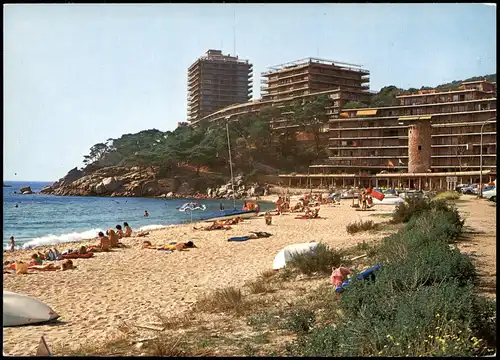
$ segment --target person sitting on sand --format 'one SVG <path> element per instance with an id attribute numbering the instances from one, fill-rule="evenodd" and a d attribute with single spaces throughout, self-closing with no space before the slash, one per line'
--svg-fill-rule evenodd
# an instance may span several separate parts
<path id="1" fill-rule="evenodd" d="M 119 224 L 115 226 L 116 230 L 116 233 L 119 239 L 123 238 L 125 234 L 124 233 L 122 229 L 121 224 L 120 226 Z"/>
<path id="2" fill-rule="evenodd" d="M 132 229 L 127 222 L 124 222 L 123 227 L 124 225 L 125 231 L 124 237 L 131 237 L 132 233 Z"/>
<path id="3" fill-rule="evenodd" d="M 149 215 L 147 210 L 145 210 L 144 215 L 144 217 L 148 217 Z"/>
<path id="4" fill-rule="evenodd" d="M 38 254 L 33 254 L 31 257 L 32 260 L 31 261 L 29 264 L 29 266 L 35 265 L 42 265 L 43 263 L 42 259 L 40 258 Z"/>
<path id="5" fill-rule="evenodd" d="M 105 236 L 103 232 L 99 232 L 98 235 L 99 241 L 100 239 L 100 244 L 96 246 L 90 246 L 89 249 L 90 251 L 97 252 L 106 252 L 110 250 L 110 239 L 106 236 Z"/>
<path id="6" fill-rule="evenodd" d="M 106 236 L 109 238 L 110 242 L 110 247 L 117 247 L 118 241 L 118 237 L 114 230 L 113 229 L 109 229 L 107 230 L 106 231 Z"/>

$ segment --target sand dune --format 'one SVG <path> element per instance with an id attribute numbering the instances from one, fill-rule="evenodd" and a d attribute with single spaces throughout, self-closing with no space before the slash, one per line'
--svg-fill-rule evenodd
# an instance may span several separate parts
<path id="1" fill-rule="evenodd" d="M 130 238 L 123 241 L 132 248 L 115 250 L 109 253 L 98 253 L 93 258 L 73 260 L 78 269 L 61 272 L 43 272 L 25 275 L 3 274 L 4 289 L 30 295 L 48 304 L 60 315 L 61 324 L 34 326 L 4 329 L 4 352 L 13 355 L 32 355 L 41 335 L 45 334 L 48 344 L 75 347 L 89 340 L 100 339 L 116 334 L 122 320 L 134 324 L 143 324 L 155 320 L 155 313 L 178 312 L 188 308 L 201 295 L 212 289 L 228 286 L 243 286 L 245 282 L 256 277 L 263 271 L 271 269 L 275 254 L 283 247 L 290 244 L 313 241 L 323 242 L 334 248 L 340 248 L 380 236 L 368 233 L 352 236 L 347 234 L 345 228 L 348 223 L 377 212 L 357 212 L 349 207 L 350 200 L 337 207 L 323 206 L 320 212 L 323 219 L 305 220 L 294 219 L 295 214 L 274 216 L 272 226 L 266 226 L 262 216 L 234 226 L 230 231 L 193 231 L 191 224 L 154 231 L 147 238 L 154 244 L 162 244 L 172 241 L 183 242 L 191 240 L 199 247 L 188 251 L 170 253 L 139 248 L 145 238 Z M 227 237 L 247 235 L 249 231 L 269 231 L 273 237 L 239 242 L 228 242 Z M 4 261 L 19 258 L 27 259 L 33 251 L 20 251 L 13 253 L 4 253 Z M 58 249 L 77 248 L 77 244 L 63 244 Z M 392 211 L 391 207 L 377 209 L 378 213 Z"/>

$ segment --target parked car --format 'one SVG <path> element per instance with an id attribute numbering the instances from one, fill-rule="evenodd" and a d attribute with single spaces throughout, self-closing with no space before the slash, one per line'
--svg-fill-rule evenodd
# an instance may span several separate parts
<path id="1" fill-rule="evenodd" d="M 470 185 L 466 184 L 459 184 L 461 185 L 457 185 L 455 189 L 455 191 L 459 192 L 463 192 L 462 190 Z"/>
<path id="2" fill-rule="evenodd" d="M 491 201 L 497 202 L 496 201 L 496 187 L 494 187 L 483 191 L 482 197 Z"/>
<path id="3" fill-rule="evenodd" d="M 496 186 L 492 185 L 483 184 L 483 194 L 486 191 L 490 190 Z M 476 188 L 472 190 L 474 195 L 479 195 L 479 186 L 476 187 Z"/>
<path id="4" fill-rule="evenodd" d="M 475 190 L 478 186 L 478 184 L 471 184 L 461 189 L 464 194 L 474 194 L 474 188 Z"/>
<path id="5" fill-rule="evenodd" d="M 398 194 L 398 192 L 394 189 L 389 188 L 389 189 L 384 190 L 383 193 L 386 195 L 393 195 L 397 196 Z"/>
<path id="6" fill-rule="evenodd" d="M 418 190 L 412 190 L 404 192 L 403 192 L 399 194 L 399 197 L 403 198 L 404 200 L 415 199 L 421 199 L 426 198 L 425 194 L 422 191 Z"/>

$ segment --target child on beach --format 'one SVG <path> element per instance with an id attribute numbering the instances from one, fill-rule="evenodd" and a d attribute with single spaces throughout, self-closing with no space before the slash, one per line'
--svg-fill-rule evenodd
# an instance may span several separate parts
<path id="1" fill-rule="evenodd" d="M 13 251 L 14 251 L 15 247 L 15 245 L 14 236 L 11 236 L 10 239 L 10 250 Z"/>
<path id="2" fill-rule="evenodd" d="M 31 257 L 32 260 L 31 261 L 29 265 L 42 265 L 43 261 L 40 258 L 38 254 L 33 254 Z"/>

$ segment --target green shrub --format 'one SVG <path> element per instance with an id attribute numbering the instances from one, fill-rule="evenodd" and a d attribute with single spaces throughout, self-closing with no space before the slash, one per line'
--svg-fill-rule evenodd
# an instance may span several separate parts
<path id="1" fill-rule="evenodd" d="M 312 329 L 315 324 L 316 318 L 314 311 L 306 309 L 299 309 L 292 312 L 289 316 L 285 324 L 286 329 L 290 330 L 297 334 L 303 334 L 307 333 Z"/>
<path id="2" fill-rule="evenodd" d="M 302 334 L 297 341 L 293 350 L 300 356 L 365 356 L 374 355 L 397 356 L 469 356 L 486 354 L 486 344 L 473 338 L 474 315 L 473 311 L 474 294 L 471 286 L 464 287 L 455 282 L 448 282 L 444 284 L 418 288 L 418 291 L 395 294 L 387 293 L 387 288 L 382 289 L 370 282 L 360 281 L 355 283 L 342 295 L 341 306 L 346 315 L 346 319 L 337 325 L 312 330 L 309 334 Z"/>
<path id="3" fill-rule="evenodd" d="M 292 259 L 289 263 L 291 267 L 296 269 L 307 276 L 317 272 L 325 274 L 330 274 L 333 266 L 338 267 L 340 266 L 342 258 L 341 254 L 330 248 L 324 244 L 318 244 L 314 252 L 309 253 L 297 254 L 292 255 Z"/>
<path id="4" fill-rule="evenodd" d="M 479 297 L 475 294 L 473 285 L 476 278 L 476 270 L 470 258 L 449 246 L 462 231 L 463 222 L 456 208 L 445 201 L 412 200 L 395 211 L 393 220 L 407 223 L 405 228 L 385 238 L 376 249 L 377 261 L 384 263 L 384 267 L 377 271 L 375 281 L 353 281 L 340 297 L 339 303 L 342 319 L 327 305 L 324 312 L 337 324 L 314 329 L 309 333 L 302 333 L 294 343 L 288 347 L 289 351 L 300 356 L 480 356 L 490 353 L 496 346 L 496 311 L 495 303 Z"/>
<path id="5" fill-rule="evenodd" d="M 412 217 L 417 216 L 427 211 L 434 210 L 441 210 L 447 212 L 456 213 L 458 216 L 458 211 L 454 206 L 443 199 L 434 200 L 424 199 L 408 199 L 406 202 L 398 204 L 395 209 L 392 215 L 392 223 L 405 223 L 409 221 Z"/>
<path id="6" fill-rule="evenodd" d="M 350 223 L 346 226 L 346 230 L 349 234 L 353 234 L 362 231 L 375 230 L 378 228 L 378 224 L 374 223 L 371 219 L 366 221 L 361 220 L 358 222 L 356 221 L 352 223 Z"/>
<path id="7" fill-rule="evenodd" d="M 461 196 L 462 194 L 458 192 L 452 191 L 448 191 L 446 192 L 442 192 L 437 194 L 433 199 L 434 200 L 443 200 L 441 199 L 448 200 L 458 200 Z"/>

